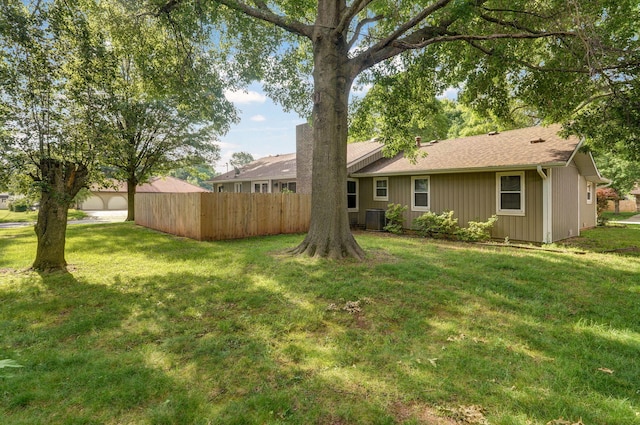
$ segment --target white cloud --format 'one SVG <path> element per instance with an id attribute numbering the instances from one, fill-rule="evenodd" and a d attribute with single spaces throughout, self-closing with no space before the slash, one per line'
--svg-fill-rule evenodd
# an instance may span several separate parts
<path id="1" fill-rule="evenodd" d="M 228 90 L 224 92 L 225 97 L 231 102 L 238 104 L 263 103 L 267 100 L 266 96 L 262 94 L 255 91 L 241 91 L 243 90 L 233 91 Z"/>
<path id="2" fill-rule="evenodd" d="M 266 117 L 262 115 L 258 114 L 258 115 L 253 116 L 249 119 L 252 121 L 257 122 L 262 122 L 266 121 Z"/>

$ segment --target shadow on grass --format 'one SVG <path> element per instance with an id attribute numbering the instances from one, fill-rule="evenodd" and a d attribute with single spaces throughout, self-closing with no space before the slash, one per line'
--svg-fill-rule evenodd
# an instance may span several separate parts
<path id="1" fill-rule="evenodd" d="M 295 244 L 292 236 L 217 243 L 197 243 L 120 224 L 104 226 L 85 238 L 84 229 L 71 232 L 71 252 L 96 251 L 114 266 L 99 283 L 70 275 L 23 275 L 15 285 L 1 287 L 0 354 L 25 366 L 10 379 L 0 380 L 1 413 L 16 422 L 67 423 L 141 422 L 146 423 L 430 423 L 419 419 L 435 406 L 481 405 L 492 423 L 545 423 L 560 418 L 615 425 L 637 424 L 640 407 L 637 379 L 640 374 L 637 270 L 614 261 L 594 267 L 593 257 L 480 249 L 466 245 L 361 237 L 361 243 L 370 255 L 364 263 L 323 261 L 279 255 L 284 244 Z M 152 271 L 134 275 L 119 269 L 124 257 L 134 262 L 152 258 L 170 265 L 171 271 Z M 98 267 L 87 258 L 81 268 Z"/>

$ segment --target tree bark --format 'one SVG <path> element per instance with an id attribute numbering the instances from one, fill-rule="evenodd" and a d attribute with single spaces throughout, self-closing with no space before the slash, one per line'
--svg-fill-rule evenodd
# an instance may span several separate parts
<path id="1" fill-rule="evenodd" d="M 359 259 L 364 258 L 364 252 L 354 239 L 349 226 L 346 189 L 347 179 L 346 162 L 348 126 L 348 98 L 352 82 L 351 71 L 348 55 L 348 47 L 344 37 L 331 31 L 336 26 L 331 22 L 319 22 L 313 39 L 314 51 L 314 86 L 312 187 L 312 201 L 310 229 L 305 239 L 293 252 L 318 257 L 340 258 L 351 257 Z M 319 16 L 331 17 L 331 13 L 319 14 Z M 334 17 L 338 17 L 340 11 L 336 9 Z"/>
<path id="2" fill-rule="evenodd" d="M 37 249 L 35 261 L 32 266 L 34 270 L 46 272 L 61 271 L 66 271 L 65 248 L 68 211 L 73 199 L 80 189 L 86 185 L 88 176 L 87 167 L 69 162 L 64 162 L 49 158 L 41 159 L 39 166 L 42 174 L 40 207 L 35 232 L 37 236 Z"/>
<path id="3" fill-rule="evenodd" d="M 135 177 L 129 177 L 127 180 L 127 216 L 125 221 L 135 221 L 135 197 L 136 189 L 138 182 Z"/>

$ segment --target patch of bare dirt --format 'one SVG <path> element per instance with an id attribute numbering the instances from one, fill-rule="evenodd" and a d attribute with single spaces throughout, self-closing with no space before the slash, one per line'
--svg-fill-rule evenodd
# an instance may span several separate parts
<path id="1" fill-rule="evenodd" d="M 396 402 L 390 406 L 390 413 L 395 417 L 397 422 L 404 422 L 412 419 L 417 421 L 418 423 L 426 425 L 460 425 L 454 419 L 440 415 L 437 409 L 422 404 L 416 403 L 407 404 L 400 402 Z"/>

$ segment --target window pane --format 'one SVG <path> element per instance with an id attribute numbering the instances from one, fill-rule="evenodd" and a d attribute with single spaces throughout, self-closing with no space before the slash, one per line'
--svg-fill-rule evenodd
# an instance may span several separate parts
<path id="1" fill-rule="evenodd" d="M 377 188 L 376 191 L 376 196 L 379 197 L 385 197 L 387 194 L 386 187 L 384 188 Z"/>
<path id="2" fill-rule="evenodd" d="M 503 193 L 500 195 L 501 203 L 501 209 L 506 210 L 521 210 L 521 197 L 520 193 Z"/>
<path id="3" fill-rule="evenodd" d="M 501 187 L 501 191 L 521 191 L 521 177 L 517 175 L 512 176 L 500 176 Z"/>
<path id="4" fill-rule="evenodd" d="M 376 187 L 379 188 L 386 188 L 387 186 L 387 181 L 385 180 L 377 180 L 376 183 Z"/>
<path id="5" fill-rule="evenodd" d="M 351 194 L 347 196 L 348 206 L 349 209 L 354 209 L 357 207 L 356 202 L 356 195 L 352 194 Z"/>
<path id="6" fill-rule="evenodd" d="M 428 207 L 428 194 L 426 193 L 415 193 L 415 206 L 418 207 Z"/>
<path id="7" fill-rule="evenodd" d="M 356 182 L 354 181 L 347 181 L 347 193 L 351 194 L 355 194 L 356 192 Z"/>
<path id="8" fill-rule="evenodd" d="M 428 192 L 428 180 L 426 179 L 415 179 L 414 182 L 414 191 L 417 192 Z"/>

